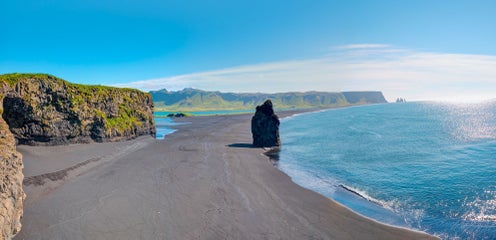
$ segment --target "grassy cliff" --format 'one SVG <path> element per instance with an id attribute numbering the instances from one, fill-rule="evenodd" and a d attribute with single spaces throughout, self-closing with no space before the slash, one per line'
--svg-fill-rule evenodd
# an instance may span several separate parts
<path id="1" fill-rule="evenodd" d="M 111 87 L 74 84 L 48 74 L 26 74 L 15 73 L 0 75 L 0 83 L 4 90 L 1 97 L 3 108 L 2 116 L 9 125 L 10 129 L 20 143 L 31 144 L 59 144 L 76 142 L 105 141 L 112 141 L 131 138 L 148 134 L 155 135 L 153 115 L 153 102 L 150 94 L 133 89 L 124 89 Z"/>

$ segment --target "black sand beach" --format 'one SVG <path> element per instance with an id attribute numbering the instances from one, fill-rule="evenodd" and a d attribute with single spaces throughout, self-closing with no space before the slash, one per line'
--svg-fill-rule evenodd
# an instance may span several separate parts
<path id="1" fill-rule="evenodd" d="M 179 130 L 160 141 L 147 137 L 125 142 L 62 146 L 56 147 L 18 147 L 24 156 L 26 198 L 22 230 L 14 239 L 334 239 L 436 239 L 428 234 L 385 225 L 366 218 L 319 194 L 296 185 L 288 176 L 274 167 L 263 153 L 263 149 L 251 148 L 250 115 L 195 117 L 180 119 L 191 124 L 175 126 Z"/>

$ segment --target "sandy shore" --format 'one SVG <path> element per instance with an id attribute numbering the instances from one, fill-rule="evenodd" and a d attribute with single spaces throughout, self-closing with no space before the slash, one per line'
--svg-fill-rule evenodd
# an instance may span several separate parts
<path id="1" fill-rule="evenodd" d="M 149 137 L 127 142 L 67 146 L 61 147 L 19 147 L 24 156 L 26 178 L 25 187 L 27 198 L 25 206 L 22 230 L 15 239 L 221 239 L 432 239 L 427 234 L 384 225 L 358 215 L 330 199 L 294 184 L 288 176 L 271 165 L 261 149 L 251 148 L 250 115 L 199 117 L 182 119 L 192 124 L 176 126 L 180 130 L 167 136 L 165 140 L 155 140 Z"/>

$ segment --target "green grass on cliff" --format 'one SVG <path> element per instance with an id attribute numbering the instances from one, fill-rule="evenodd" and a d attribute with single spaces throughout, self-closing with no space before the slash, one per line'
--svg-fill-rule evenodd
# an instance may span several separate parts
<path id="1" fill-rule="evenodd" d="M 99 85 L 88 85 L 72 83 L 60 78 L 54 76 L 49 74 L 41 73 L 9 73 L 7 74 L 0 74 L 0 81 L 6 82 L 12 87 L 18 82 L 22 80 L 29 79 L 48 80 L 57 81 L 65 84 L 73 88 L 78 90 L 83 93 L 99 93 L 104 94 L 110 90 L 119 89 L 119 91 L 137 91 L 139 90 L 128 88 L 119 88 L 107 86 Z"/>
<path id="2" fill-rule="evenodd" d="M 137 115 L 134 109 L 131 108 L 125 104 L 120 104 L 118 113 L 119 117 L 110 118 L 106 116 L 104 117 L 107 121 L 106 128 L 107 131 L 114 129 L 118 131 L 118 132 L 122 134 L 126 131 L 131 130 L 135 127 L 140 127 L 143 123 L 135 116 Z"/>
<path id="3" fill-rule="evenodd" d="M 47 74 L 35 73 L 11 73 L 7 74 L 4 74 L 0 75 L 0 81 L 6 82 L 8 84 L 12 87 L 13 86 L 18 82 L 23 79 L 59 79 L 55 77 L 55 76 Z"/>
<path id="4" fill-rule="evenodd" d="M 140 121 L 135 117 L 126 113 L 120 113 L 120 117 L 116 118 L 107 118 L 107 131 L 114 129 L 118 131 L 118 132 L 122 134 L 126 131 L 131 130 L 135 127 L 141 127 L 143 123 Z"/>

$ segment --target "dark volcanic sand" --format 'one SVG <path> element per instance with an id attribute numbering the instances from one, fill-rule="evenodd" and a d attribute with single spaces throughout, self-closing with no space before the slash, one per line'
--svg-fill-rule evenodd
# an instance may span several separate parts
<path id="1" fill-rule="evenodd" d="M 424 239 L 434 238 L 426 234 L 384 225 L 358 215 L 329 199 L 293 183 L 290 178 L 272 165 L 261 149 L 251 148 L 250 115 L 196 117 L 181 119 L 192 124 L 176 126 L 180 130 L 162 140 L 156 140 L 148 137 L 126 142 L 64 146 L 60 147 L 20 147 L 24 155 L 26 179 L 25 190 L 27 194 L 22 230 L 15 239 L 180 239 Z"/>

